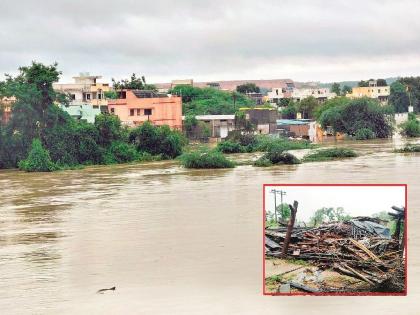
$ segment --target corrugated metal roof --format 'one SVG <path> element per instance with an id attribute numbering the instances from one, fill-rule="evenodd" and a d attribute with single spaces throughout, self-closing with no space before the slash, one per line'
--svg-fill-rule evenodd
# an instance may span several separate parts
<path id="1" fill-rule="evenodd" d="M 277 125 L 302 125 L 309 124 L 310 121 L 308 120 L 302 120 L 284 119 L 279 119 L 281 120 L 276 120 Z"/>

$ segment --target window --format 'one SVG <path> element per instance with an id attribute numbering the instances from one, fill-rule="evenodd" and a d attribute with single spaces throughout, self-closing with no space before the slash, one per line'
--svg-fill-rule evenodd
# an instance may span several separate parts
<path id="1" fill-rule="evenodd" d="M 91 94 L 87 93 L 86 96 L 86 100 L 90 100 L 91 98 Z"/>
<path id="2" fill-rule="evenodd" d="M 115 113 L 115 109 L 113 108 L 111 108 L 110 111 L 113 115 Z"/>
<path id="3" fill-rule="evenodd" d="M 152 115 L 152 109 L 144 109 L 144 115 L 149 115 L 147 116 Z"/>
<path id="4" fill-rule="evenodd" d="M 102 98 L 102 94 L 100 93 L 98 93 L 97 98 L 101 100 Z"/>
<path id="5" fill-rule="evenodd" d="M 130 116 L 134 116 L 135 109 L 134 111 L 134 109 L 130 109 Z"/>
<path id="6" fill-rule="evenodd" d="M 71 99 L 74 100 L 76 99 L 76 95 L 75 94 L 71 94 Z"/>
<path id="7" fill-rule="evenodd" d="M 98 109 L 100 107 L 97 105 L 93 105 L 94 110 L 95 109 Z"/>
<path id="8" fill-rule="evenodd" d="M 118 98 L 121 99 L 126 99 L 126 91 L 122 91 L 118 92 Z"/>
<path id="9" fill-rule="evenodd" d="M 141 110 L 140 109 L 136 109 L 136 115 L 139 116 L 141 115 Z"/>

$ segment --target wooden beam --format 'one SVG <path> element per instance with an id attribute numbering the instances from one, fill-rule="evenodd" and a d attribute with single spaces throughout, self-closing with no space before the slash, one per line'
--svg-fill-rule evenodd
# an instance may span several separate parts
<path id="1" fill-rule="evenodd" d="M 287 252 L 291 236 L 295 222 L 298 204 L 299 203 L 295 200 L 293 204 L 293 206 L 289 204 L 289 207 L 291 211 L 291 216 L 289 221 L 285 238 L 283 245 L 281 256 L 283 259 L 287 254 Z"/>

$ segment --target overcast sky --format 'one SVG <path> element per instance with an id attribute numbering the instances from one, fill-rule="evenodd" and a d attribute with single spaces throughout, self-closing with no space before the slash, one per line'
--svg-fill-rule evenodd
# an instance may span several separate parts
<path id="1" fill-rule="evenodd" d="M 132 72 L 145 75 L 149 82 L 166 82 L 173 79 L 192 78 L 197 81 L 201 80 L 290 78 L 299 81 L 318 81 L 351 80 L 420 74 L 420 1 L 396 0 L 351 0 L 320 1 L 316 0 L 213 0 L 209 1 L 191 0 L 120 0 L 116 1 L 78 0 L 67 1 L 59 0 L 5 0 L 0 2 L 0 73 L 14 73 L 18 66 L 27 64 L 34 60 L 50 63 L 57 61 L 66 81 L 81 71 L 104 75 L 104 79 L 127 77 Z"/>
<path id="2" fill-rule="evenodd" d="M 283 198 L 283 203 L 293 204 L 294 199 L 299 202 L 297 214 L 297 220 L 308 222 L 315 211 L 323 207 L 331 207 L 335 208 L 339 207 L 343 207 L 345 212 L 353 216 L 368 216 L 383 211 L 392 212 L 391 206 L 396 206 L 400 207 L 405 206 L 405 190 L 403 186 L 305 186 L 280 186 L 276 187 L 266 186 L 265 193 L 265 197 L 266 211 L 274 212 L 274 194 L 269 192 L 273 189 L 282 190 L 287 193 Z M 279 193 L 277 199 L 277 204 L 281 204 Z"/>

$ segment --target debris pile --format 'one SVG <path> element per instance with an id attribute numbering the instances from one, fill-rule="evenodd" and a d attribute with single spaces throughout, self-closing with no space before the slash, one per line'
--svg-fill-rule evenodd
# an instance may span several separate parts
<path id="1" fill-rule="evenodd" d="M 404 291 L 404 284 L 405 280 L 403 254 L 399 234 L 397 239 L 391 237 L 389 229 L 383 225 L 379 219 L 366 217 L 357 217 L 348 221 L 331 223 L 316 227 L 294 227 L 291 236 L 286 256 L 282 255 L 283 244 L 286 236 L 287 227 L 269 228 L 265 229 L 265 251 L 267 257 L 290 258 L 309 261 L 321 269 L 332 269 L 338 273 L 358 279 L 366 283 L 370 289 L 375 288 L 379 291 L 399 292 Z M 290 283 L 291 285 L 304 291 L 315 292 L 323 291 L 311 291 L 302 284 Z M 350 291 L 346 287 L 345 291 Z"/>

